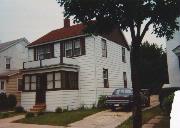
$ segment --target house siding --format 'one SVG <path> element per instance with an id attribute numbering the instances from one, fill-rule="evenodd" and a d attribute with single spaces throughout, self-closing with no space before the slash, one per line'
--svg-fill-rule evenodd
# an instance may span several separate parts
<path id="1" fill-rule="evenodd" d="M 128 87 L 131 87 L 131 82 L 130 59 L 130 51 L 126 50 L 126 63 L 122 63 L 122 46 L 117 43 L 115 43 L 106 39 L 107 43 L 107 58 L 103 57 L 102 58 L 101 36 L 87 36 L 85 39 L 85 48 L 86 54 L 81 56 L 76 57 L 72 57 L 76 60 L 79 67 L 78 72 L 79 70 L 79 90 L 72 90 L 64 91 L 66 90 L 52 91 L 47 91 L 46 94 L 46 101 L 47 111 L 54 111 L 57 107 L 61 107 L 71 109 L 76 109 L 81 106 L 88 107 L 92 107 L 93 105 L 97 105 L 97 102 L 100 95 L 108 95 L 112 94 L 113 90 L 117 88 L 124 87 L 123 75 L 123 71 L 127 73 L 127 79 Z M 107 68 L 109 73 L 109 88 L 104 88 L 103 77 L 103 68 Z M 59 57 L 60 55 L 60 43 L 55 43 L 54 46 L 54 53 L 55 57 Z M 25 100 L 33 99 L 33 96 L 28 93 L 30 92 L 23 92 L 22 96 L 23 98 L 22 102 L 27 101 Z M 25 103 L 27 109 L 28 108 L 32 107 L 32 104 L 27 105 L 29 104 Z M 32 51 L 31 54 L 33 53 Z M 29 55 L 32 56 L 34 55 Z"/>
<path id="2" fill-rule="evenodd" d="M 170 83 L 172 87 L 180 87 L 180 70 L 178 57 L 172 50 L 176 48 L 176 47 L 180 45 L 180 31 L 179 31 L 174 34 L 174 38 L 168 41 L 167 40 L 166 46 L 167 44 L 167 57 L 168 67 L 169 79 L 169 83 Z M 179 22 L 180 24 L 180 20 L 179 18 Z"/>
<path id="3" fill-rule="evenodd" d="M 4 72 L 9 70 L 6 69 L 6 57 L 10 57 L 11 59 L 11 70 L 18 70 L 23 68 L 23 62 L 27 61 L 28 57 L 28 49 L 24 47 L 26 47 L 27 43 L 23 41 L 20 42 L 9 48 L 5 50 L 0 53 L 0 72 Z"/>
<path id="4" fill-rule="evenodd" d="M 21 104 L 24 108 L 26 110 L 30 110 L 30 108 L 31 108 L 35 105 L 36 93 L 34 92 L 22 92 L 21 95 Z"/>

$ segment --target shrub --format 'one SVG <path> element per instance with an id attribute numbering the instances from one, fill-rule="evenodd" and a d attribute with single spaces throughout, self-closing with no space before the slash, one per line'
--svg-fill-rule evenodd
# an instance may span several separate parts
<path id="1" fill-rule="evenodd" d="M 27 112 L 29 113 L 26 113 L 25 118 L 30 118 L 35 117 L 35 114 L 31 112 Z"/>
<path id="2" fill-rule="evenodd" d="M 98 108 L 106 108 L 106 95 L 102 95 L 99 97 L 98 104 L 98 106 L 97 104 Z"/>
<path id="3" fill-rule="evenodd" d="M 44 115 L 44 111 L 41 111 L 37 113 L 37 116 Z"/>
<path id="4" fill-rule="evenodd" d="M 172 94 L 164 98 L 164 100 L 162 102 L 162 110 L 168 115 L 170 115 L 171 110 L 174 97 L 174 93 L 172 93 Z"/>
<path id="5" fill-rule="evenodd" d="M 9 113 L 5 112 L 6 113 L 2 113 L 1 116 L 2 118 L 6 118 L 9 117 Z"/>
<path id="6" fill-rule="evenodd" d="M 17 113 L 21 113 L 25 111 L 23 107 L 22 106 L 19 106 L 15 107 L 15 112 Z"/>
<path id="7" fill-rule="evenodd" d="M 2 110 L 7 109 L 8 105 L 7 96 L 5 93 L 0 93 L 0 110 Z"/>
<path id="8" fill-rule="evenodd" d="M 7 98 L 8 102 L 8 107 L 12 109 L 13 108 L 15 107 L 17 103 L 16 96 L 12 94 L 10 94 L 10 96 L 9 94 Z"/>
<path id="9" fill-rule="evenodd" d="M 57 107 L 55 111 L 57 113 L 62 113 L 63 111 L 61 107 Z"/>
<path id="10" fill-rule="evenodd" d="M 175 92 L 175 91 L 180 90 L 180 88 L 176 87 L 173 87 L 169 88 L 162 88 L 159 94 L 160 105 L 162 109 L 162 104 L 164 100 L 164 98 L 168 97 L 170 95 Z"/>

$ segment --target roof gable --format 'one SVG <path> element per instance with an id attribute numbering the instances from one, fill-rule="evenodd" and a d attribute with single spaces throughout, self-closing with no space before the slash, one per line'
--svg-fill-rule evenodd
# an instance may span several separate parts
<path id="1" fill-rule="evenodd" d="M 26 42 L 28 45 L 29 43 L 26 38 L 21 38 L 19 39 L 15 39 L 17 40 L 10 41 L 3 43 L 0 44 L 0 52 L 1 52 L 16 44 L 22 41 Z"/>
<path id="2" fill-rule="evenodd" d="M 58 29 L 54 30 L 50 32 L 28 45 L 28 47 L 32 47 L 45 44 L 50 43 L 52 43 L 60 40 L 64 40 L 70 38 L 76 37 L 81 35 L 85 35 L 85 33 L 83 32 L 85 28 L 85 25 L 81 24 L 76 24 L 78 25 L 68 26 L 70 27 L 65 27 Z M 109 34 L 101 34 L 100 36 L 104 37 L 112 41 L 125 47 L 129 49 L 129 47 L 125 38 L 122 32 L 123 31 L 121 31 L 117 29 L 116 29 Z"/>

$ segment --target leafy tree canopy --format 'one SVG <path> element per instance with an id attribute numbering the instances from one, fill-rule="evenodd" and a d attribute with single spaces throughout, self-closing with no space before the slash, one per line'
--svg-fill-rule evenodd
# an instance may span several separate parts
<path id="1" fill-rule="evenodd" d="M 156 44 L 150 44 L 147 42 L 143 43 L 142 43 L 140 48 L 141 58 L 140 65 L 141 69 L 140 72 L 141 84 L 141 88 L 146 88 L 150 89 L 154 92 L 156 92 L 161 88 L 162 84 L 167 83 L 168 83 L 168 79 L 167 62 L 166 53 L 163 49 L 162 46 L 160 47 Z"/>
<path id="2" fill-rule="evenodd" d="M 177 23 L 176 18 L 180 16 L 180 0 L 57 0 L 60 5 L 64 6 L 65 12 L 64 12 L 66 17 L 74 16 L 74 22 L 82 22 L 88 24 L 90 20 L 95 20 L 93 24 L 89 25 L 87 30 L 91 32 L 99 32 L 97 33 L 108 32 L 118 26 L 122 30 L 127 30 L 130 28 L 132 40 L 138 37 L 140 42 L 141 42 L 150 25 L 153 24 L 153 33 L 157 35 L 157 37 L 162 37 L 166 36 L 167 40 L 168 39 L 172 38 L 174 31 L 179 30 L 178 21 Z M 145 27 L 141 31 L 142 23 L 146 21 Z"/>

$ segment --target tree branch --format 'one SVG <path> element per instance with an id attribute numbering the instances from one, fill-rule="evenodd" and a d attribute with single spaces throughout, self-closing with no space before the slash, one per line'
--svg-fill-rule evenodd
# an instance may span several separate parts
<path id="1" fill-rule="evenodd" d="M 139 22 L 137 25 L 137 37 L 141 37 L 140 36 L 141 24 Z"/>
<path id="2" fill-rule="evenodd" d="M 135 33 L 133 20 L 130 24 L 130 27 L 132 42 L 135 38 Z"/>
<path id="3" fill-rule="evenodd" d="M 140 41 L 142 41 L 145 35 L 149 28 L 149 27 L 153 21 L 151 20 L 149 20 L 149 21 L 145 26 L 143 31 L 140 36 Z"/>

